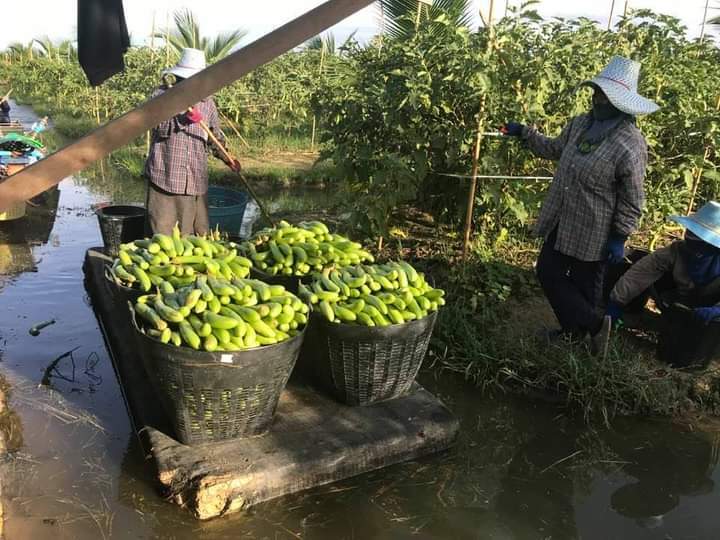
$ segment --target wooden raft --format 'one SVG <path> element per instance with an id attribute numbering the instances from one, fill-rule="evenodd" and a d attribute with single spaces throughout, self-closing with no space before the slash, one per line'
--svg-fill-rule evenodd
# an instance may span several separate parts
<path id="1" fill-rule="evenodd" d="M 364 408 L 348 407 L 322 395 L 306 384 L 292 380 L 282 395 L 271 430 L 262 437 L 192 446 L 184 445 L 172 438 L 172 432 L 135 352 L 133 331 L 125 314 L 128 307 L 116 305 L 103 273 L 103 266 L 108 259 L 98 249 L 87 251 L 84 267 L 86 286 L 107 344 L 131 420 L 145 450 L 154 462 L 162 489 L 172 501 L 188 509 L 199 519 L 207 519 L 238 511 L 277 497 L 337 481 L 397 463 L 444 450 L 454 443 L 458 433 L 458 422 L 439 400 L 419 386 L 406 397 Z"/>

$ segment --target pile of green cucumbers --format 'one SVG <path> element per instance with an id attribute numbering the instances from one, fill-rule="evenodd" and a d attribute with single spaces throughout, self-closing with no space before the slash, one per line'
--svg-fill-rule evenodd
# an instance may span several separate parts
<path id="1" fill-rule="evenodd" d="M 254 268 L 262 273 L 274 276 L 304 276 L 314 272 L 319 272 L 330 266 L 341 267 L 374 261 L 373 256 L 358 243 L 350 241 L 347 237 L 331 233 L 324 223 L 317 221 L 305 221 L 294 225 L 282 220 L 276 227 L 263 229 L 254 234 L 250 240 L 241 244 L 239 252 L 252 262 Z"/>
<path id="2" fill-rule="evenodd" d="M 110 270 L 116 282 L 124 286 L 147 292 L 167 281 L 175 288 L 185 287 L 194 283 L 197 275 L 202 274 L 221 276 L 227 279 L 244 278 L 249 275 L 252 261 L 238 254 L 238 245 L 223 240 L 218 230 L 206 236 L 182 236 L 176 225 L 171 236 L 156 234 L 151 238 L 134 241 L 120 246 L 119 253 Z"/>
<path id="3" fill-rule="evenodd" d="M 147 335 L 164 343 L 208 352 L 225 351 L 232 352 L 279 343 L 298 335 L 308 322 L 309 307 L 296 296 L 277 285 L 269 285 L 254 279 L 233 278 L 229 280 L 223 278 L 200 275 L 194 278 L 193 283 L 176 289 L 168 280 L 158 287 L 157 292 L 139 297 L 134 307 L 140 329 Z"/>
<path id="4" fill-rule="evenodd" d="M 309 285 L 299 284 L 299 296 L 330 322 L 382 327 L 421 319 L 445 304 L 443 290 L 434 288 L 426 281 L 423 274 L 417 272 L 412 266 L 405 262 L 390 262 L 386 264 L 351 266 L 339 269 L 326 269 L 322 272 L 313 274 L 313 282 Z"/>

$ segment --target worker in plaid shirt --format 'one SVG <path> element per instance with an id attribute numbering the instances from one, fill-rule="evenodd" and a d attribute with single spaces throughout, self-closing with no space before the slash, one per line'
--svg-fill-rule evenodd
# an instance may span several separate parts
<path id="1" fill-rule="evenodd" d="M 208 141 L 208 136 L 201 123 L 205 124 L 223 144 L 224 138 L 219 128 L 219 115 L 213 99 L 209 97 L 192 107 L 192 111 L 181 113 L 153 128 L 150 150 L 145 166 L 145 176 L 148 180 L 147 205 L 149 225 L 153 233 L 169 234 L 177 221 L 183 234 L 206 234 L 209 228 L 207 193 L 208 189 L 208 150 L 212 150 L 217 158 L 224 158 Z M 164 73 L 172 75 L 179 81 L 205 68 L 204 52 L 194 49 L 185 49 L 178 64 Z M 239 162 L 227 163 L 233 170 L 240 170 Z M 155 90 L 154 97 L 168 89 L 167 85 Z"/>
<path id="2" fill-rule="evenodd" d="M 546 137 L 532 128 L 513 122 L 502 128 L 506 135 L 521 137 L 536 156 L 558 161 L 558 167 L 540 212 L 534 231 L 545 240 L 537 264 L 538 278 L 562 329 L 551 332 L 551 337 L 566 336 L 581 337 L 590 336 L 594 354 L 606 355 L 613 320 L 602 311 L 602 285 L 607 264 L 617 264 L 623 262 L 625 241 L 637 228 L 644 203 L 644 179 L 647 162 L 647 145 L 635 122 L 635 115 L 651 113 L 658 109 L 657 105 L 637 94 L 639 63 L 615 56 L 606 68 L 596 77 L 583 83 L 594 89 L 593 107 L 590 113 L 573 118 L 557 138 Z"/>

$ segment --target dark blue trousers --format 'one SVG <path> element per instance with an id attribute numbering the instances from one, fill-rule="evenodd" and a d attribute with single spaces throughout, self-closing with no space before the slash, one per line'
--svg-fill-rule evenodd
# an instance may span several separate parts
<path id="1" fill-rule="evenodd" d="M 588 333 L 595 334 L 602 324 L 603 305 L 602 292 L 606 265 L 605 261 L 587 262 L 561 253 L 554 248 L 556 240 L 556 231 L 552 232 L 543 245 L 537 262 L 536 271 L 541 286 L 558 320 L 563 331 L 581 337 Z"/>

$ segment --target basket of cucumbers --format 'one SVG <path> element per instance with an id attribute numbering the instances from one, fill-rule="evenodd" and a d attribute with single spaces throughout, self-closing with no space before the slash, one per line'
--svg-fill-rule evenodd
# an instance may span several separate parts
<path id="1" fill-rule="evenodd" d="M 367 405 L 399 397 L 410 391 L 426 353 L 440 306 L 444 305 L 444 292 L 429 285 L 421 274 L 404 261 L 378 265 L 359 265 L 336 270 L 326 270 L 315 275 L 311 285 L 300 284 L 299 296 L 313 306 L 306 339 L 299 362 L 299 370 L 343 403 L 351 405 Z"/>
<path id="2" fill-rule="evenodd" d="M 145 368 L 162 405 L 173 424 L 178 440 L 185 444 L 196 444 L 262 434 L 270 425 L 280 396 L 295 365 L 303 339 L 310 309 L 299 298 L 278 285 L 268 285 L 256 280 L 235 278 L 231 280 L 209 276 L 197 276 L 192 284 L 173 291 L 168 287 L 138 298 L 131 311 L 139 349 Z"/>
<path id="3" fill-rule="evenodd" d="M 258 231 L 247 241 L 241 244 L 239 253 L 252 262 L 252 275 L 266 282 L 279 284 L 296 293 L 300 283 L 310 283 L 312 272 L 318 272 L 328 267 L 341 267 L 374 261 L 373 256 L 360 245 L 341 235 L 331 233 L 324 223 L 317 221 L 306 221 L 293 225 L 283 220 L 274 228 L 268 228 Z"/>

